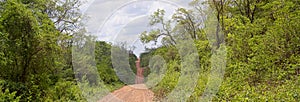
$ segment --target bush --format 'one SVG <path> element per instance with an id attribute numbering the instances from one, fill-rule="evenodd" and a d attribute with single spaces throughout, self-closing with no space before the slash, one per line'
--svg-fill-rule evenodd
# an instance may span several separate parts
<path id="1" fill-rule="evenodd" d="M 62 101 L 60 102 L 67 101 L 85 101 L 85 100 L 81 94 L 81 90 L 80 89 L 74 82 L 70 81 L 66 81 L 60 80 L 60 81 L 55 84 L 55 85 L 48 89 L 47 93 L 46 91 L 46 97 L 42 100 L 47 101 Z"/>
<path id="2" fill-rule="evenodd" d="M 21 97 L 22 96 L 16 96 L 17 91 L 16 93 L 16 91 L 12 92 L 9 91 L 9 89 L 2 89 L 4 88 L 0 87 L 1 91 L 0 89 L 0 101 L 3 102 L 19 102 Z M 4 90 L 4 93 L 3 91 Z"/>

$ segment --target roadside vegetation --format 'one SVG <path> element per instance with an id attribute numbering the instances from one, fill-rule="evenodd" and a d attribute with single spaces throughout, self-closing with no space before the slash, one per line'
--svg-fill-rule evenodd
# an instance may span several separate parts
<path id="1" fill-rule="evenodd" d="M 197 60 L 199 72 L 199 78 L 192 94 L 187 101 L 194 102 L 204 99 L 208 93 L 204 93 L 208 83 L 210 72 L 214 68 L 213 61 L 219 60 L 214 54 L 221 54 L 226 52 L 225 62 L 220 63 L 226 63 L 221 84 L 215 95 L 211 97 L 212 101 L 276 101 L 299 102 L 300 98 L 300 12 L 300 0 L 209 0 L 204 2 L 201 0 L 194 0 L 190 3 L 191 9 L 180 8 L 173 14 L 172 19 L 166 19 L 164 10 L 159 9 L 151 16 L 149 24 L 151 26 L 159 25 L 161 28 L 146 32 L 141 32 L 140 39 L 143 43 L 147 43 L 158 42 L 158 38 L 162 38 L 161 42 L 162 46 L 149 49 L 140 56 L 134 55 L 132 51 L 126 49 L 126 45 L 117 45 L 118 49 L 127 53 L 130 67 L 133 72 L 136 73 L 135 62 L 139 56 L 141 61 L 141 66 L 145 68 L 144 75 L 146 77 L 153 78 L 155 70 L 150 68 L 166 68 L 164 76 L 157 84 L 150 89 L 155 93 L 156 100 L 160 100 L 167 96 L 176 86 L 184 68 L 178 47 L 178 39 L 182 39 L 189 36 L 197 51 L 199 57 Z M 81 63 L 75 63 L 81 66 L 86 66 L 83 72 L 87 72 L 91 74 L 77 73 L 74 69 L 72 59 L 72 47 L 77 46 L 81 47 L 90 46 L 90 41 L 94 41 L 94 37 L 87 34 L 82 21 L 86 19 L 81 13 L 79 9 L 82 3 L 78 0 L 0 0 L 0 101 L 10 102 L 27 101 L 88 101 L 79 86 L 105 85 L 109 92 L 115 90 L 123 86 L 129 84 L 121 81 L 113 68 L 112 56 L 111 49 L 116 46 L 104 41 L 96 41 L 93 47 L 96 51 L 92 52 L 85 51 L 86 54 L 94 54 L 96 58 L 90 58 L 87 56 L 80 56 Z M 158 55 L 164 59 L 164 63 L 151 62 L 151 58 Z M 89 70 L 91 60 L 95 60 L 95 69 L 98 71 Z M 77 83 L 83 80 L 89 84 Z M 102 81 L 96 80 L 96 74 Z"/>

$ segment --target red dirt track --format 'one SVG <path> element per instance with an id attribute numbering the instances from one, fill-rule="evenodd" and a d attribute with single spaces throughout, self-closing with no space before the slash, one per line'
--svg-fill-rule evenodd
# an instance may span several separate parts
<path id="1" fill-rule="evenodd" d="M 122 88 L 115 91 L 101 99 L 99 102 L 152 102 L 152 101 L 154 97 L 154 93 L 150 90 L 143 84 L 133 84 L 135 85 L 130 85 L 122 87 Z"/>
<path id="2" fill-rule="evenodd" d="M 116 90 L 103 98 L 98 102 L 152 102 L 154 97 L 154 93 L 150 90 L 149 90 L 145 84 L 143 84 L 144 80 L 143 72 L 143 68 L 140 67 L 140 61 L 139 59 L 136 61 L 137 73 L 135 81 L 136 84 L 132 85 L 125 86 L 117 90 Z"/>

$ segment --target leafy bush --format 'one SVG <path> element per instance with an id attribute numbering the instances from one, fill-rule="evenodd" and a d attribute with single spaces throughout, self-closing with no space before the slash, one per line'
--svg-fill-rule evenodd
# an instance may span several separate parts
<path id="1" fill-rule="evenodd" d="M 44 97 L 43 101 L 62 101 L 60 102 L 65 101 L 86 101 L 84 97 L 81 95 L 81 91 L 79 87 L 74 83 L 76 82 L 61 80 L 59 81 L 55 84 L 55 85 L 51 87 L 47 90 L 45 98 Z"/>
<path id="2" fill-rule="evenodd" d="M 0 86 L 1 91 L 0 89 L 0 101 L 5 102 L 19 102 L 21 97 L 22 96 L 16 96 L 17 91 L 16 93 L 16 91 L 12 92 L 9 91 L 9 89 L 4 89 L 1 87 Z"/>

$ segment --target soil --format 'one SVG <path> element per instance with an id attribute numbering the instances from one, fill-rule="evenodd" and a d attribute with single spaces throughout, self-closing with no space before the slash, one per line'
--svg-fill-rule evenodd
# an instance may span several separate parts
<path id="1" fill-rule="evenodd" d="M 117 90 L 116 90 L 103 98 L 98 102 L 152 102 L 152 101 L 154 97 L 154 93 L 152 91 L 147 88 L 145 84 L 133 84 L 135 85 L 131 85 L 125 86 Z"/>

